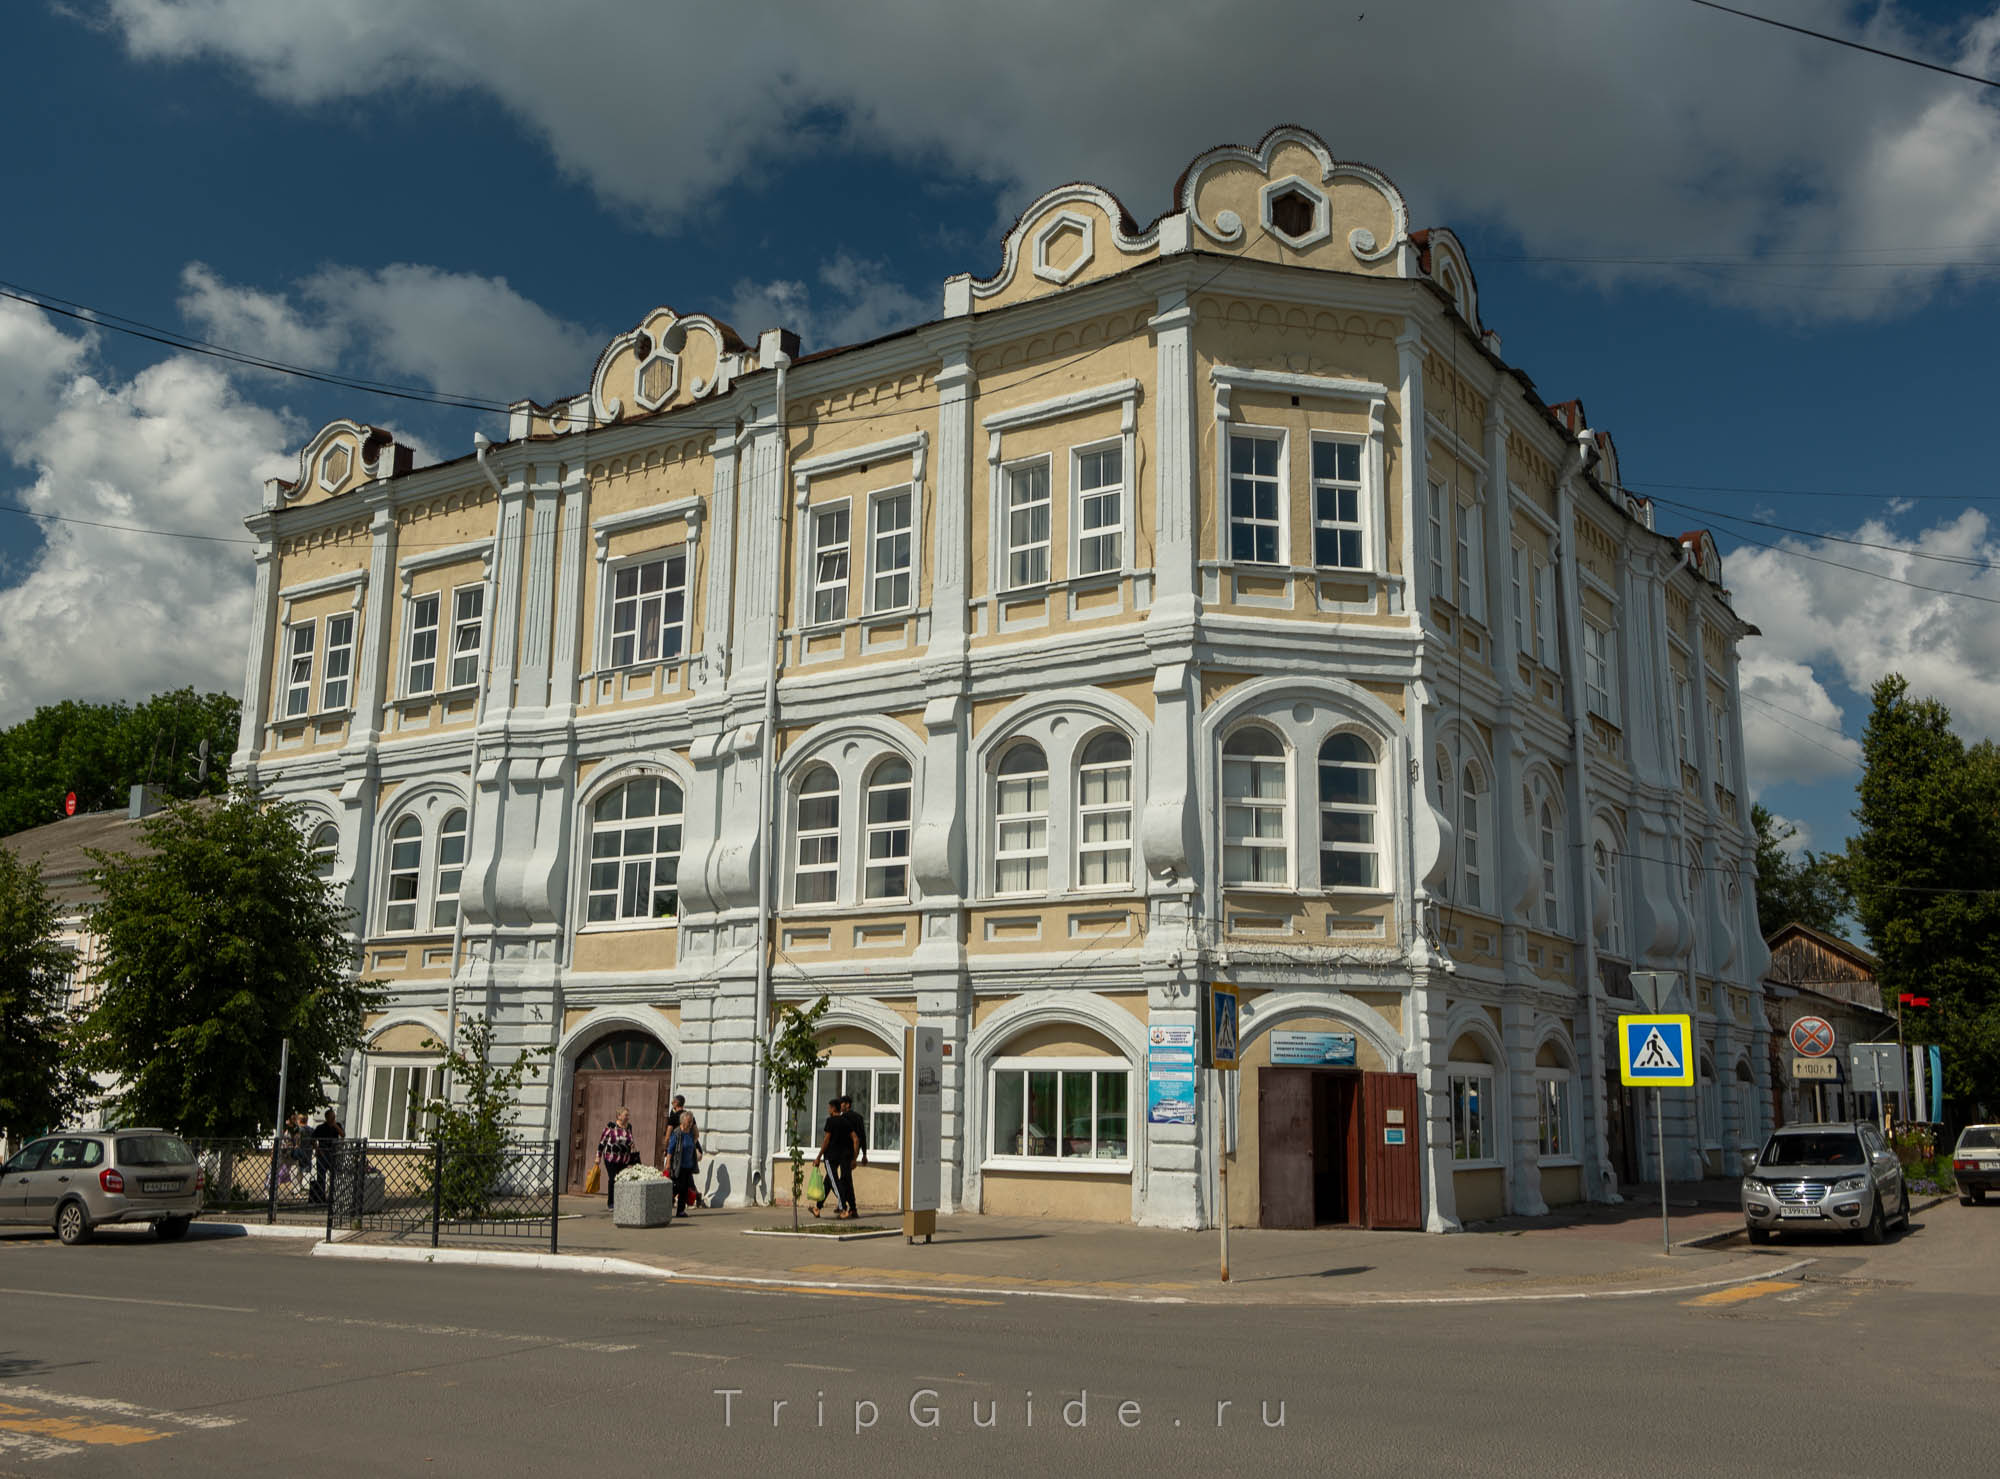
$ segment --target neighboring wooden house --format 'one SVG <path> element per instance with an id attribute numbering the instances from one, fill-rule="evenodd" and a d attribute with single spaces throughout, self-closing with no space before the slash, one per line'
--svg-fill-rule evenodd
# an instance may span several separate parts
<path id="1" fill-rule="evenodd" d="M 1852 1043 L 1883 1040 L 1893 1036 L 1894 1014 L 1883 1010 L 1877 959 L 1844 939 L 1794 921 L 1766 939 L 1772 961 L 1765 974 L 1765 1009 L 1770 1026 L 1771 1076 L 1776 1124 L 1849 1118 L 1862 1111 L 1854 1102 L 1849 1083 L 1848 1050 Z M 1832 1023 L 1836 1033 L 1835 1060 L 1839 1076 L 1832 1081 L 1802 1082 L 1794 1076 L 1790 1026 L 1802 1016 L 1818 1016 Z"/>

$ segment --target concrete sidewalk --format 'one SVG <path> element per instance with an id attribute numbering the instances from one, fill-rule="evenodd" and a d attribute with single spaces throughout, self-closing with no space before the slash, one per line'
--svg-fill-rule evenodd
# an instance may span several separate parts
<path id="1" fill-rule="evenodd" d="M 1675 1252 L 1663 1254 L 1656 1206 L 1584 1207 L 1549 1219 L 1511 1220 L 1454 1236 L 1334 1229 L 1304 1231 L 1231 1229 L 1231 1283 L 1218 1280 L 1218 1234 L 984 1215 L 942 1217 L 935 1243 L 908 1245 L 895 1212 L 866 1213 L 853 1225 L 802 1220 L 805 1226 L 895 1229 L 897 1235 L 841 1242 L 826 1234 L 794 1238 L 752 1235 L 792 1224 L 789 1207 L 703 1210 L 661 1229 L 619 1229 L 596 1198 L 564 1198 L 560 1250 L 601 1271 L 605 1258 L 646 1266 L 678 1279 L 841 1287 L 849 1290 L 959 1292 L 1156 1300 L 1334 1305 L 1578 1298 L 1703 1289 L 1794 1270 L 1806 1259 L 1736 1248 L 1723 1253 L 1686 1245 L 1688 1240 L 1725 1235 L 1740 1227 L 1740 1215 L 1707 1208 L 1674 1218 Z M 366 1237 L 340 1245 L 350 1257 L 363 1245 L 394 1246 Z M 405 1250 L 409 1257 L 428 1257 L 428 1246 Z"/>

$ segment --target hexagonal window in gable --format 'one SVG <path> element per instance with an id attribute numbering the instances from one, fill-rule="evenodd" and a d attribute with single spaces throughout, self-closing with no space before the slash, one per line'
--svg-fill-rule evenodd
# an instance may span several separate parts
<path id="1" fill-rule="evenodd" d="M 1086 216 L 1066 211 L 1057 214 L 1036 233 L 1033 244 L 1032 271 L 1037 278 L 1059 285 L 1066 285 L 1085 269 L 1094 258 L 1094 221 Z"/>
<path id="2" fill-rule="evenodd" d="M 641 406 L 649 410 L 656 409 L 672 397 L 677 386 L 678 374 L 678 362 L 675 356 L 659 351 L 641 361 L 635 373 L 635 397 Z"/>
<path id="3" fill-rule="evenodd" d="M 1262 192 L 1263 224 L 1273 236 L 1294 249 L 1301 249 L 1328 239 L 1330 235 L 1330 203 L 1325 195 L 1305 181 L 1294 176 L 1271 182 Z"/>
<path id="4" fill-rule="evenodd" d="M 334 445 L 327 449 L 320 460 L 318 477 L 322 487 L 329 491 L 335 491 L 345 483 L 352 469 L 353 455 L 348 445 L 343 442 Z"/>

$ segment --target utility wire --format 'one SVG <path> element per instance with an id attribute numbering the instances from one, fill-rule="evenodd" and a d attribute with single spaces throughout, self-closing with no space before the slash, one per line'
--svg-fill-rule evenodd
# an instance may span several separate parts
<path id="1" fill-rule="evenodd" d="M 1743 691 L 1742 697 L 1758 703 L 1767 708 L 1786 714 L 1831 733 L 1847 738 L 1844 729 L 1812 718 L 1797 711 L 1775 703 L 1749 691 Z"/>
<path id="2" fill-rule="evenodd" d="M 1864 540 L 1836 534 L 1807 530 L 1742 514 L 1728 513 L 1662 497 L 1658 501 L 1704 517 L 1749 524 L 1793 535 L 1868 549 L 1897 553 L 1925 560 L 1965 567 L 1988 573 L 1997 569 L 1993 561 L 1980 557 L 1931 553 L 1912 546 Z"/>
<path id="3" fill-rule="evenodd" d="M 1817 39 L 1850 49 L 1991 87 L 2000 88 L 2000 80 L 1959 70 L 1905 54 L 1889 51 L 1845 38 L 1721 4 L 1713 0 L 1690 0 L 1694 4 L 1752 21 Z"/>

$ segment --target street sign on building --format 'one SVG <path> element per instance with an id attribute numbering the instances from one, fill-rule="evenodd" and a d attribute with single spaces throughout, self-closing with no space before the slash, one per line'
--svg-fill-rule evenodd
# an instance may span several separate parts
<path id="1" fill-rule="evenodd" d="M 1834 1026 L 1826 1018 L 1807 1014 L 1796 1019 L 1790 1029 L 1790 1040 L 1795 1051 L 1803 1057 L 1820 1058 L 1832 1053 L 1836 1039 Z M 1826 1074 L 1819 1077 L 1831 1077 L 1836 1075 Z"/>
<path id="2" fill-rule="evenodd" d="M 1622 1082 L 1628 1086 L 1660 1088 L 1693 1086 L 1694 1078 L 1691 1019 L 1688 1015 L 1654 1014 L 1646 1015 L 1622 1015 L 1618 1018 Z"/>

